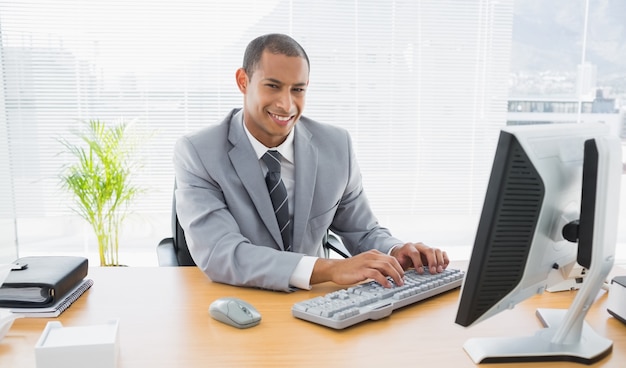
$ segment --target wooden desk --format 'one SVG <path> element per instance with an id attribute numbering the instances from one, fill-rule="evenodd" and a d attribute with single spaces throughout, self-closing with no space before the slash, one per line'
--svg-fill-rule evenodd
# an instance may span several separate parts
<path id="1" fill-rule="evenodd" d="M 98 324 L 114 318 L 120 318 L 120 368 L 169 367 L 335 367 L 401 367 L 406 365 L 428 367 L 474 367 L 461 345 L 470 337 L 483 336 L 532 335 L 541 326 L 535 315 L 535 308 L 566 308 L 575 292 L 547 293 L 535 297 L 477 326 L 467 329 L 454 324 L 459 290 L 454 291 L 393 313 L 389 318 L 357 325 L 340 332 L 291 317 L 290 307 L 297 301 L 324 294 L 338 288 L 332 284 L 318 285 L 311 292 L 301 291 L 290 294 L 228 286 L 211 282 L 196 267 L 164 268 L 148 268 L 134 267 L 90 268 L 89 275 L 95 282 L 92 288 L 57 319 L 67 326 Z M 18 319 L 0 345 L 0 367 L 14 368 L 35 367 L 34 346 L 49 319 Z M 626 327 L 606 312 L 607 294 L 603 291 L 586 318 L 596 331 L 614 340 L 613 352 L 595 366 L 610 367 L 623 367 L 626 361 Z M 245 330 L 238 330 L 214 320 L 208 315 L 208 307 L 213 300 L 225 296 L 235 296 L 251 302 L 262 314 L 261 325 Z M 584 367 L 580 364 L 557 362 L 558 363 L 486 365 L 486 367 Z"/>

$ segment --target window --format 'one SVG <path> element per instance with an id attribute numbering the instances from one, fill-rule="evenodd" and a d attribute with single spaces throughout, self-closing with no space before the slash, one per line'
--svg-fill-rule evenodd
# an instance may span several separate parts
<path id="1" fill-rule="evenodd" d="M 471 246 L 499 130 L 506 122 L 513 25 L 513 0 L 336 1 L 268 0 L 196 1 L 26 0 L 18 2 L 0 1 L 0 74 L 4 79 L 0 96 L 0 144 L 0 165 L 2 200 L 13 210 L 0 213 L 15 229 L 20 252 L 58 252 L 95 251 L 95 241 L 86 225 L 69 210 L 70 198 L 59 189 L 57 174 L 63 163 L 56 137 L 70 132 L 82 119 L 133 120 L 139 127 L 158 132 L 144 147 L 144 168 L 137 181 L 150 189 L 140 200 L 122 238 L 121 252 L 147 250 L 156 263 L 153 250 L 160 239 L 170 235 L 170 214 L 173 178 L 172 151 L 175 140 L 182 134 L 219 121 L 232 108 L 241 106 L 241 96 L 234 83 L 234 71 L 240 66 L 246 44 L 260 34 L 275 32 L 289 33 L 305 47 L 312 63 L 305 116 L 347 128 L 352 133 L 368 196 L 381 222 L 401 238 L 444 247 L 458 245 Z"/>

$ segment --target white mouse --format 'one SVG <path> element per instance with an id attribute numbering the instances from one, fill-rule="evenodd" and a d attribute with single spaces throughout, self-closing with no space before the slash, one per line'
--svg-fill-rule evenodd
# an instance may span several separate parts
<path id="1" fill-rule="evenodd" d="M 212 317 L 217 320 L 232 326 L 243 329 L 255 326 L 259 324 L 261 320 L 261 315 L 252 305 L 240 299 L 232 297 L 223 297 L 212 302 L 209 308 L 209 312 Z"/>

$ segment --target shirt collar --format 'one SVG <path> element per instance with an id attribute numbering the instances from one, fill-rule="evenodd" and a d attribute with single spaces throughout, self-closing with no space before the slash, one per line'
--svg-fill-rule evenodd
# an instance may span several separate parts
<path id="1" fill-rule="evenodd" d="M 292 129 L 283 143 L 277 147 L 267 147 L 259 141 L 252 135 L 243 122 L 243 116 L 241 122 L 248 138 L 259 160 L 268 150 L 275 150 L 279 152 L 286 160 L 292 163 L 296 162 L 295 161 L 294 144 L 294 133 L 295 127 Z"/>

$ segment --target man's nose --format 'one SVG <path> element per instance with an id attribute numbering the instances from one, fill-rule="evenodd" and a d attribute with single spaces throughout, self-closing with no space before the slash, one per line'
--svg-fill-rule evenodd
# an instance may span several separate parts
<path id="1" fill-rule="evenodd" d="M 281 93 L 278 98 L 277 101 L 277 106 L 282 109 L 287 113 L 289 113 L 293 104 L 293 98 L 289 90 L 286 91 Z"/>

